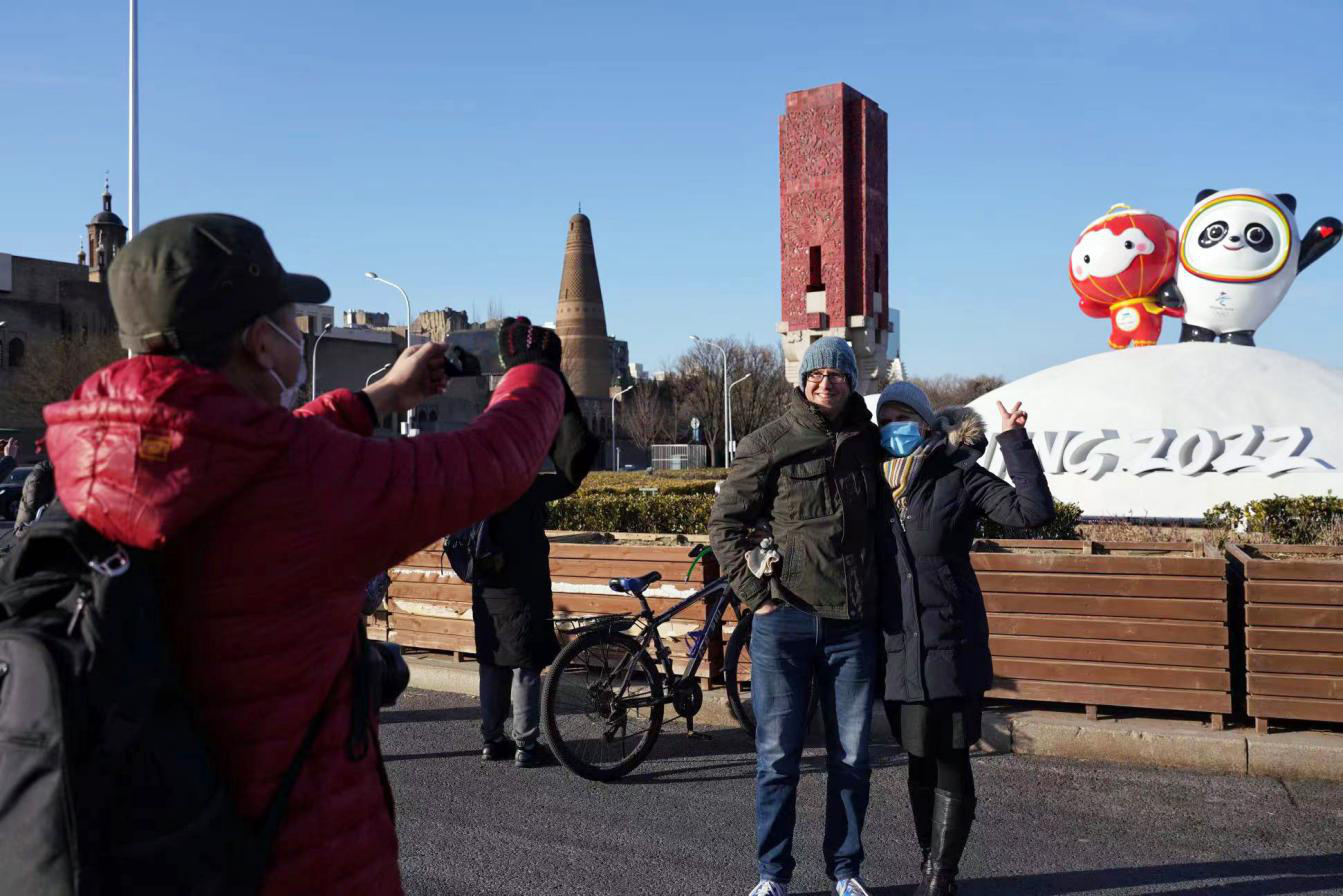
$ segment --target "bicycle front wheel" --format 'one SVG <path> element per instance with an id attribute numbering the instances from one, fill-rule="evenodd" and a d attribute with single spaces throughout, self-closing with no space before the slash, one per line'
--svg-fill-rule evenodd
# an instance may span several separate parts
<path id="1" fill-rule="evenodd" d="M 560 764 L 573 773 L 590 780 L 611 781 L 626 775 L 646 758 L 659 735 L 664 709 L 662 684 L 653 662 L 635 639 L 625 634 L 600 630 L 584 634 L 565 646 L 552 664 L 542 693 L 542 728 L 550 747 Z"/>

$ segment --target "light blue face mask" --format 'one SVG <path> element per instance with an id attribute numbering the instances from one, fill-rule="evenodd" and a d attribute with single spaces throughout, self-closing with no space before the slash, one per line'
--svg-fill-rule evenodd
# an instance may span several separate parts
<path id="1" fill-rule="evenodd" d="M 880 430 L 880 437 L 882 446 L 887 453 L 895 457 L 906 457 L 913 453 L 923 441 L 923 436 L 917 423 L 912 421 L 900 421 L 884 424 Z"/>

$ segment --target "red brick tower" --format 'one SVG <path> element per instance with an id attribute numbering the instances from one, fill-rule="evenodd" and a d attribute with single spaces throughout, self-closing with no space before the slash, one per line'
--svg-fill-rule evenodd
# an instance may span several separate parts
<path id="1" fill-rule="evenodd" d="M 821 336 L 836 335 L 851 341 L 859 361 L 859 392 L 872 393 L 883 385 L 899 355 L 898 314 L 888 304 L 887 116 L 876 103 L 845 84 L 839 83 L 787 94 L 786 113 L 780 119 L 782 318 L 777 328 L 782 337 L 788 378 L 794 383 L 805 348 Z"/>

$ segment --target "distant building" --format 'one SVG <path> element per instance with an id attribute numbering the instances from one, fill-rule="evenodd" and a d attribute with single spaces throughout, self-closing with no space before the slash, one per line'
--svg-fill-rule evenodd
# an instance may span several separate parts
<path id="1" fill-rule="evenodd" d="M 413 329 L 417 339 L 422 337 L 437 342 L 447 342 L 449 334 L 472 328 L 467 312 L 445 308 L 440 310 L 433 310 L 422 312 L 415 318 Z"/>
<path id="2" fill-rule="evenodd" d="M 361 309 L 344 310 L 344 326 L 348 328 L 385 328 L 390 326 L 390 317 L 388 313 L 366 311 Z"/>
<path id="3" fill-rule="evenodd" d="M 315 322 L 312 331 L 320 334 L 322 327 L 330 325 L 334 328 L 335 322 L 335 309 L 328 304 L 295 303 L 295 314 L 299 319 L 307 318 Z"/>
<path id="4" fill-rule="evenodd" d="M 116 327 L 106 287 L 107 268 L 126 242 L 127 227 L 112 210 L 112 196 L 106 183 L 101 208 L 87 224 L 87 241 L 82 243 L 74 263 L 10 255 L 0 252 L 0 390 L 5 389 L 15 370 L 31 360 L 31 351 L 39 350 L 44 339 L 57 339 L 97 333 L 114 333 Z M 39 416 L 26 419 L 0 420 L 0 428 L 18 431 L 26 451 L 32 449 L 31 438 L 45 427 Z"/>
<path id="5" fill-rule="evenodd" d="M 610 337 L 610 359 L 611 387 L 625 388 L 632 381 L 630 372 L 629 347 L 626 341 Z"/>

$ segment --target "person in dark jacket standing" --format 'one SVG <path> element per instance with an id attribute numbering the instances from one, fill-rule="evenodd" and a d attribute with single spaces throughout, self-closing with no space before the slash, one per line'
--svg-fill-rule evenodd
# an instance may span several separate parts
<path id="1" fill-rule="evenodd" d="M 16 467 L 20 446 L 17 439 L 11 438 L 4 441 L 3 449 L 0 453 L 0 481 L 8 476 Z"/>
<path id="2" fill-rule="evenodd" d="M 817 686 L 826 733 L 828 763 L 824 859 L 837 896 L 867 896 L 859 875 L 863 854 L 861 834 L 869 797 L 869 738 L 879 636 L 876 618 L 879 585 L 877 540 L 889 522 L 888 503 L 878 477 L 880 450 L 871 415 L 856 388 L 858 375 L 855 355 L 845 340 L 828 336 L 809 346 L 800 369 L 800 383 L 783 415 L 745 438 L 714 505 L 709 526 L 712 546 L 736 594 L 754 611 L 750 641 L 752 702 L 757 720 L 756 822 L 759 881 L 750 896 L 785 896 L 795 864 L 792 853 L 797 788 L 812 688 Z M 772 572 L 753 573 L 746 556 L 760 547 L 757 526 L 768 523 L 779 555 Z"/>
<path id="3" fill-rule="evenodd" d="M 541 671 L 552 662 L 559 649 L 552 620 L 553 603 L 548 561 L 550 547 L 545 532 L 547 502 L 561 499 L 575 492 L 592 467 L 600 445 L 587 428 L 575 399 L 568 401 L 550 454 L 556 470 L 540 473 L 522 498 L 485 522 L 493 555 L 484 560 L 471 588 L 481 704 L 482 759 L 491 760 L 514 759 L 516 766 L 526 768 L 544 764 L 547 755 L 538 743 Z M 513 716 L 513 739 L 505 738 L 502 728 L 511 708 Z"/>
<path id="4" fill-rule="evenodd" d="M 984 515 L 1004 526 L 1026 528 L 1045 524 L 1053 517 L 1053 503 L 1043 469 L 1024 428 L 1027 416 L 1018 403 L 1011 411 L 998 404 L 1003 423 L 998 445 L 1015 488 L 978 464 L 985 444 L 984 421 L 968 407 L 934 413 L 924 392 L 909 382 L 897 382 L 884 389 L 877 402 L 882 446 L 889 457 L 881 466 L 896 512 L 891 524 L 899 549 L 885 565 L 900 582 L 898 605 L 883 608 L 883 626 L 886 651 L 885 709 L 909 756 L 909 798 L 923 860 L 923 877 L 916 896 L 945 896 L 956 892 L 955 880 L 974 816 L 976 798 L 968 751 L 980 738 L 982 696 L 993 680 L 985 604 L 968 556 L 978 521 Z"/>
<path id="5" fill-rule="evenodd" d="M 40 510 L 55 498 L 55 480 L 54 469 L 49 457 L 44 456 L 33 467 L 24 481 L 19 505 L 14 522 L 14 530 L 18 532 L 34 521 Z"/>

